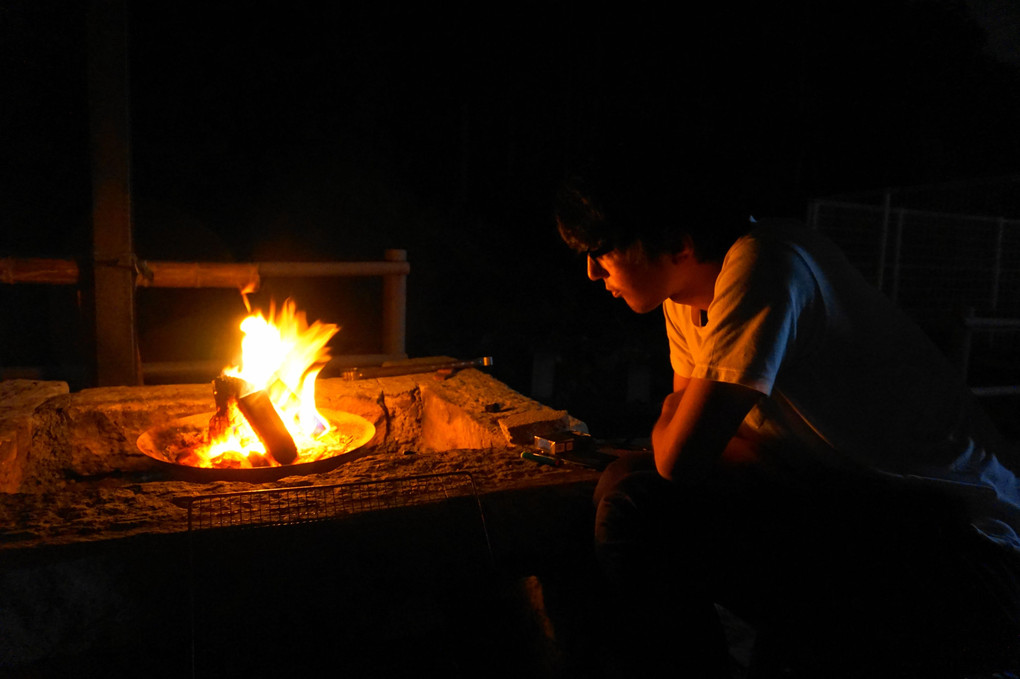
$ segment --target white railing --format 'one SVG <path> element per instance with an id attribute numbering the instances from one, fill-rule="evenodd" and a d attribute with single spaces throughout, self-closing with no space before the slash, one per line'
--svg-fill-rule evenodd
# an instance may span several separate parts
<path id="1" fill-rule="evenodd" d="M 998 351 L 1013 354 L 1020 369 L 1020 287 L 1020 220 L 996 216 L 956 214 L 894 206 L 888 191 L 881 204 L 834 200 L 816 200 L 809 205 L 807 219 L 810 227 L 824 233 L 842 249 L 850 261 L 879 289 L 900 306 L 918 317 L 954 315 L 962 328 L 958 335 L 959 346 L 950 351 L 959 359 L 964 375 L 969 375 L 973 352 L 981 350 L 975 335 L 980 335 L 986 343 L 994 342 Z M 1020 385 L 971 387 L 976 394 L 987 396 L 1020 393 Z"/>

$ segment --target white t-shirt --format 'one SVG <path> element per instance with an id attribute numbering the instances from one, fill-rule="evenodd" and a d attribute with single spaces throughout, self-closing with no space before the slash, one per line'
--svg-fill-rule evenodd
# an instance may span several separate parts
<path id="1" fill-rule="evenodd" d="M 958 373 L 922 331 L 857 272 L 834 245 L 816 233 L 791 224 L 777 223 L 759 226 L 736 242 L 726 254 L 706 319 L 687 306 L 668 301 L 664 305 L 672 366 L 678 375 L 745 385 L 766 395 L 745 420 L 741 434 L 758 439 L 765 447 L 807 463 L 842 469 L 871 470 L 918 483 L 937 484 L 969 503 L 973 525 L 990 539 L 1020 551 L 1020 482 L 991 452 L 998 442 Z"/>

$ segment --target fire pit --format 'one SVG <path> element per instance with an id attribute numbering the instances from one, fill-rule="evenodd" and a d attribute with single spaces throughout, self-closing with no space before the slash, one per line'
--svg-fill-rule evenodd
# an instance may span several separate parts
<path id="1" fill-rule="evenodd" d="M 374 426 L 359 416 L 337 411 L 326 417 L 316 409 L 315 380 L 330 358 L 326 345 L 339 329 L 336 325 L 317 322 L 309 324 L 292 299 L 287 299 L 277 314 L 273 304 L 267 317 L 260 312 L 252 313 L 242 321 L 241 361 L 236 365 L 227 367 L 212 383 L 216 412 L 191 416 L 147 431 L 137 441 L 140 451 L 173 469 L 189 469 L 188 475 L 203 479 L 228 479 L 261 481 L 336 467 L 342 457 L 367 443 L 374 437 Z"/>
<path id="2" fill-rule="evenodd" d="M 213 398 L 209 384 L 97 388 L 68 393 L 66 383 L 18 381 L 0 382 L 0 508 L 9 507 L 12 513 L 0 534 L 0 549 L 26 542 L 80 540 L 115 529 L 119 533 L 179 531 L 185 517 L 172 502 L 172 497 L 248 489 L 253 484 L 279 486 L 339 483 L 407 475 L 471 470 L 484 488 L 518 487 L 545 480 L 591 478 L 592 471 L 571 466 L 545 467 L 520 459 L 521 450 L 538 434 L 583 426 L 564 411 L 552 409 L 519 394 L 480 370 L 465 369 L 448 376 L 426 372 L 372 379 L 319 378 L 316 388 L 317 409 L 339 433 L 352 438 L 344 446 L 330 447 L 325 459 L 249 469 L 209 468 L 179 464 L 172 445 L 180 429 L 188 427 L 192 439 L 200 438 L 212 415 Z M 447 361 L 450 357 L 429 357 L 405 362 L 408 367 Z M 82 493 L 103 495 L 97 500 L 81 498 Z M 89 509 L 76 508 L 85 501 Z M 130 527 L 112 528 L 126 522 Z"/>
<path id="3" fill-rule="evenodd" d="M 343 486 L 403 488 L 403 479 L 469 473 L 475 487 L 443 488 L 442 501 L 461 502 L 460 491 L 480 497 L 500 568 L 515 568 L 567 550 L 587 548 L 591 492 L 598 474 L 592 470 L 567 464 L 551 468 L 521 459 L 522 448 L 537 434 L 584 426 L 566 413 L 532 401 L 479 369 L 463 369 L 450 374 L 427 372 L 368 379 L 319 378 L 316 388 L 317 409 L 340 432 L 357 420 L 371 424 L 371 441 L 326 460 L 241 470 L 189 467 L 141 450 L 168 430 L 193 422 L 196 431 L 209 424 L 213 400 L 209 384 L 98 388 L 69 393 L 65 383 L 19 381 L 0 382 L 0 554 L 0 610 L 24 612 L 6 620 L 0 647 L 0 674 L 5 662 L 26 665 L 46 657 L 115 645 L 123 640 L 139 650 L 157 642 L 144 631 L 166 627 L 167 610 L 186 618 L 180 633 L 187 635 L 188 505 L 204 496 L 268 491 L 287 494 Z M 368 545 L 402 544 L 398 525 L 377 521 L 393 510 L 368 509 L 363 519 L 316 523 L 329 535 L 327 525 L 364 526 Z M 317 567 L 358 562 L 363 556 L 342 540 L 313 538 L 331 552 L 314 552 L 308 562 Z M 411 513 L 432 516 L 423 494 L 410 488 L 395 499 Z M 407 362 L 407 366 L 443 363 L 454 359 L 438 355 Z M 458 563 L 461 553 L 437 551 L 429 557 Z M 219 547 L 218 530 L 208 530 L 207 543 Z M 349 587 L 357 591 L 364 581 L 352 576 Z M 455 532 L 446 542 L 459 549 Z M 446 526 L 435 525 L 435 532 L 445 536 Z M 151 658 L 167 658 L 163 648 Z"/>
<path id="4" fill-rule="evenodd" d="M 252 588 L 221 574 L 242 572 L 261 585 L 269 562 L 274 586 L 294 586 L 295 596 L 274 608 L 270 617 L 300 608 L 298 599 L 319 601 L 326 585 L 337 588 L 331 600 L 346 601 L 372 593 L 362 610 L 370 611 L 406 573 L 453 573 L 464 566 L 468 544 L 458 526 L 477 526 L 482 507 L 493 536 L 490 553 L 503 567 L 570 548 L 573 539 L 587 544 L 590 496 L 597 473 L 584 467 L 536 465 L 520 456 L 536 436 L 585 426 L 565 413 L 539 404 L 474 368 L 489 365 L 433 356 L 339 378 L 317 379 L 327 357 L 322 351 L 336 327 L 308 322 L 287 303 L 278 316 L 246 318 L 242 361 L 225 369 L 213 384 L 107 387 L 68 393 L 67 384 L 21 381 L 0 383 L 0 610 L 24 612 L 5 617 L 0 649 L 0 671 L 76 650 L 121 658 L 125 647 L 137 651 L 133 661 L 163 663 L 172 648 L 196 647 L 188 622 L 197 620 L 184 603 L 204 600 L 196 580 L 217 596 L 248 596 Z M 224 501 L 230 509 L 211 526 L 202 522 L 202 507 L 220 507 Z M 331 639 L 349 636 L 349 611 L 344 612 Z M 421 479 L 470 479 L 422 490 Z M 144 633 L 158 627 L 176 632 L 163 640 Z M 472 523 L 463 524 L 459 511 L 466 503 Z M 249 541 L 260 550 L 258 558 L 245 556 Z M 169 610 L 182 624 L 166 625 Z M 402 550 L 410 543 L 422 546 L 408 555 Z M 368 577 L 381 577 L 376 586 L 366 587 Z M 300 535 L 307 549 L 294 549 Z"/>
<path id="5" fill-rule="evenodd" d="M 294 462 L 282 465 L 273 460 L 266 461 L 261 455 L 255 458 L 264 462 L 263 466 L 252 466 L 248 456 L 222 454 L 219 458 L 230 457 L 217 465 L 205 466 L 194 463 L 203 461 L 194 451 L 202 449 L 206 441 L 209 422 L 217 413 L 203 413 L 182 418 L 167 426 L 157 427 L 144 432 L 137 440 L 138 449 L 165 469 L 170 477 L 184 480 L 204 482 L 220 480 L 261 483 L 295 475 L 316 474 L 332 470 L 342 463 L 351 461 L 372 451 L 363 447 L 375 437 L 376 430 L 373 424 L 361 416 L 341 411 L 326 410 L 322 413 L 331 426 L 321 437 L 314 448 L 298 451 Z"/>

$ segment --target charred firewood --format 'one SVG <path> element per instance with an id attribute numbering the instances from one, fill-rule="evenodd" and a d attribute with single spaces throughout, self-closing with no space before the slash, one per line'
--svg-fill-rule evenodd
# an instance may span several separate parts
<path id="1" fill-rule="evenodd" d="M 251 390 L 247 388 L 247 382 L 240 378 L 221 374 L 213 380 L 214 397 L 218 411 L 225 411 L 231 398 L 239 398 L 242 393 Z"/>
<path id="2" fill-rule="evenodd" d="M 267 456 L 265 456 L 255 451 L 250 451 L 247 455 L 248 460 L 252 467 L 255 468 L 270 467 L 271 465 L 270 461 Z"/>
<path id="3" fill-rule="evenodd" d="M 228 451 L 217 457 L 212 460 L 213 467 L 220 469 L 241 469 L 245 468 L 246 455 L 238 451 Z"/>
<path id="4" fill-rule="evenodd" d="M 198 456 L 191 450 L 180 450 L 182 451 L 177 451 L 171 461 L 176 464 L 190 466 L 198 466 L 199 462 Z"/>
<path id="5" fill-rule="evenodd" d="M 243 379 L 221 374 L 213 380 L 213 392 L 217 410 L 209 422 L 208 432 L 210 440 L 215 440 L 224 434 L 228 429 L 230 425 L 229 407 L 231 402 L 239 399 L 242 393 L 248 391 L 247 384 Z"/>

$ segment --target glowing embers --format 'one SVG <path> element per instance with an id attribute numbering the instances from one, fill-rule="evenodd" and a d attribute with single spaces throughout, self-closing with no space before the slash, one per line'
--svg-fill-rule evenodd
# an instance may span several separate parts
<path id="1" fill-rule="evenodd" d="M 338 330 L 336 325 L 317 322 L 308 325 L 304 312 L 298 312 L 293 300 L 286 300 L 277 316 L 271 307 L 268 319 L 257 312 L 245 318 L 240 325 L 243 334 L 241 364 L 226 368 L 213 382 L 216 413 L 185 418 L 170 426 L 146 432 L 138 441 L 139 448 L 152 458 L 175 465 L 224 470 L 241 470 L 300 465 L 338 456 L 362 446 L 374 437 L 373 424 L 353 414 L 331 411 L 324 415 L 315 408 L 315 381 L 329 358 L 327 343 Z"/>

